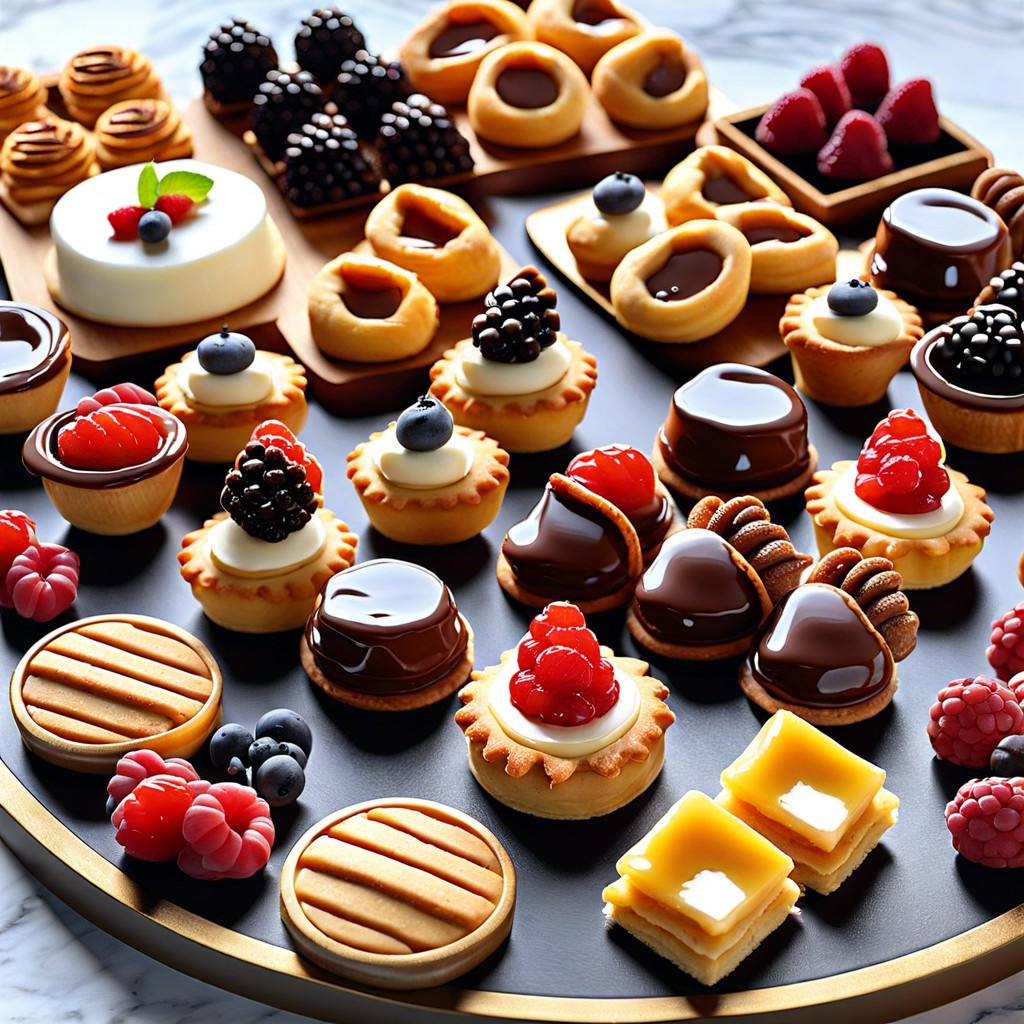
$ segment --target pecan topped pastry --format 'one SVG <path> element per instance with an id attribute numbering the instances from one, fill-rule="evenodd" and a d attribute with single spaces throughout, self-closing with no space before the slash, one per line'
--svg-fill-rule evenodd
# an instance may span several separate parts
<path id="1" fill-rule="evenodd" d="M 29 69 L 0 64 L 0 143 L 4 140 L 10 132 L 23 123 L 46 116 L 46 90 L 37 75 Z"/>
<path id="2" fill-rule="evenodd" d="M 125 100 L 113 105 L 101 114 L 96 124 L 97 158 L 103 170 L 152 160 L 158 161 L 191 156 L 193 152 L 191 131 L 183 122 L 176 108 L 168 101 L 156 98 Z"/>
<path id="3" fill-rule="evenodd" d="M 117 46 L 104 46 L 82 51 L 71 58 L 62 70 L 58 86 L 69 114 L 86 127 L 93 128 L 100 114 L 113 104 L 126 99 L 157 98 L 166 96 L 161 81 L 154 71 L 149 58 L 129 48 Z"/>

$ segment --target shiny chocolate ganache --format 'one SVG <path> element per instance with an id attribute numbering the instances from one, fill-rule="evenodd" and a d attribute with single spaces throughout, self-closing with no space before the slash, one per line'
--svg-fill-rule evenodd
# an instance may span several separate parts
<path id="1" fill-rule="evenodd" d="M 0 394 L 14 393 L 35 387 L 57 376 L 70 358 L 70 335 L 66 325 L 50 312 L 34 306 L 7 301 L 0 301 Z"/>

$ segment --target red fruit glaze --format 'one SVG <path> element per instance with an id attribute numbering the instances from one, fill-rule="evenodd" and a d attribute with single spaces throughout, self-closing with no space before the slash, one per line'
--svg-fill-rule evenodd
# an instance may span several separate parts
<path id="1" fill-rule="evenodd" d="M 81 398 L 76 405 L 76 415 L 84 416 L 106 405 L 115 404 L 132 404 L 156 406 L 157 402 L 155 395 L 143 388 L 133 383 L 122 383 L 109 388 L 102 389 L 93 395 Z"/>
<path id="2" fill-rule="evenodd" d="M 185 779 L 168 775 L 155 775 L 141 781 L 114 811 L 111 820 L 117 830 L 115 838 L 130 856 L 146 861 L 165 861 L 177 856 L 185 845 L 182 828 L 185 816 L 193 801 L 193 793 Z"/>
<path id="3" fill-rule="evenodd" d="M 186 782 L 194 782 L 199 780 L 199 776 L 189 761 L 179 758 L 170 758 L 165 760 L 160 754 L 147 748 L 128 752 L 118 761 L 114 775 L 107 784 L 107 793 L 118 803 L 131 793 L 139 783 L 150 777 L 157 775 L 168 775 L 177 777 Z"/>
<path id="4" fill-rule="evenodd" d="M 195 205 L 194 201 L 187 196 L 178 194 L 167 194 L 158 197 L 154 208 L 168 215 L 173 225 L 177 224 L 191 213 Z"/>
<path id="5" fill-rule="evenodd" d="M 986 651 L 987 660 L 1000 680 L 1008 681 L 1024 670 L 1024 602 L 1020 602 L 993 622 L 989 646 Z"/>
<path id="6" fill-rule="evenodd" d="M 780 97 L 762 117 L 755 131 L 755 139 L 770 152 L 788 155 L 815 152 L 825 143 L 827 136 L 825 114 L 816 95 L 808 89 L 800 88 Z"/>
<path id="7" fill-rule="evenodd" d="M 800 87 L 810 90 L 818 99 L 828 123 L 834 125 L 852 106 L 852 100 L 849 89 L 842 75 L 834 65 L 822 65 L 806 73 L 799 81 Z"/>
<path id="8" fill-rule="evenodd" d="M 118 209 L 108 214 L 107 218 L 113 230 L 113 239 L 125 241 L 138 238 L 138 224 L 143 214 L 147 212 L 146 208 L 139 206 L 127 206 Z"/>
<path id="9" fill-rule="evenodd" d="M 893 410 L 886 419 L 880 422 L 866 443 L 858 459 L 855 492 L 865 502 L 882 511 L 900 514 L 918 514 L 936 510 L 941 506 L 943 496 L 950 488 L 949 474 L 941 463 L 942 447 L 928 432 L 925 422 L 914 412 L 909 410 Z"/>
<path id="10" fill-rule="evenodd" d="M 939 691 L 936 702 L 930 710 L 927 732 L 937 757 L 957 765 L 976 768 L 987 767 L 992 751 L 1005 736 L 1024 734 L 1024 712 L 1013 691 L 996 679 L 981 675 L 976 677 L 955 680 Z"/>
<path id="11" fill-rule="evenodd" d="M 78 591 L 80 561 L 77 554 L 58 544 L 44 544 L 29 547 L 15 559 L 5 578 L 4 590 L 9 596 L 17 615 L 38 622 L 47 622 L 66 610 L 73 604 Z"/>
<path id="12" fill-rule="evenodd" d="M 57 439 L 58 457 L 66 465 L 72 468 L 88 470 L 107 470 L 120 469 L 143 463 L 156 455 L 165 440 L 159 420 L 150 417 L 143 406 L 111 405 L 102 407 L 74 421 L 60 431 Z"/>
<path id="13" fill-rule="evenodd" d="M 649 458 L 637 449 L 621 444 L 613 444 L 578 454 L 567 467 L 566 474 L 595 493 L 603 497 L 628 515 L 650 504 L 654 496 L 655 474 Z"/>
<path id="14" fill-rule="evenodd" d="M 850 48 L 841 58 L 839 66 L 850 92 L 854 107 L 873 110 L 889 89 L 889 68 L 885 52 L 877 44 L 869 42 L 861 42 Z"/>
<path id="15" fill-rule="evenodd" d="M 10 592 L 6 585 L 6 577 L 16 558 L 28 549 L 37 544 L 34 521 L 21 511 L 6 509 L 0 511 L 0 605 L 11 608 L 12 602 Z"/>
<path id="16" fill-rule="evenodd" d="M 817 162 L 817 172 L 828 178 L 850 181 L 864 181 L 879 177 L 893 170 L 893 162 L 888 150 L 886 136 L 878 122 L 869 114 L 861 110 L 850 110 L 841 118 L 832 135 L 818 153 Z"/>
<path id="17" fill-rule="evenodd" d="M 876 112 L 876 119 L 885 132 L 890 143 L 923 145 L 937 142 L 941 135 L 941 128 L 930 81 L 922 77 L 906 81 L 895 87 L 887 94 Z"/>
<path id="18" fill-rule="evenodd" d="M 304 445 L 300 442 L 286 425 L 277 420 L 269 420 L 262 423 L 254 429 L 251 439 L 258 441 L 266 447 L 276 446 L 282 449 L 288 458 L 304 466 L 306 473 L 306 479 L 317 495 L 323 492 L 323 470 L 317 459 L 307 451 Z M 238 464 L 236 459 L 236 469 Z"/>
<path id="19" fill-rule="evenodd" d="M 275 832 L 268 805 L 252 788 L 231 782 L 211 785 L 207 792 L 197 796 L 185 814 L 182 829 L 185 845 L 178 857 L 178 867 L 193 878 L 211 880 L 230 878 L 247 878 L 261 870 L 268 862 L 275 838 Z"/>
<path id="20" fill-rule="evenodd" d="M 955 798 L 945 808 L 945 822 L 951 836 L 954 849 L 967 860 L 992 868 L 1024 868 L 1024 778 L 989 778 L 971 780 L 960 787 Z"/>

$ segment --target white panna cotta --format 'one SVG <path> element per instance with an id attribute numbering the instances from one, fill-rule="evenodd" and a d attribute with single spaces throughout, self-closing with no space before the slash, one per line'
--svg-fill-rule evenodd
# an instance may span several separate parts
<path id="1" fill-rule="evenodd" d="M 115 239 L 106 215 L 119 208 L 135 204 L 141 164 L 104 172 L 75 186 L 58 201 L 49 220 L 53 247 L 47 255 L 44 271 L 49 290 L 59 304 L 70 311 L 93 320 L 114 325 L 150 327 L 172 326 L 222 317 L 258 299 L 276 285 L 284 270 L 285 254 L 282 236 L 268 215 L 265 195 L 259 185 L 242 174 L 194 160 L 173 160 L 155 165 L 160 178 L 175 170 L 196 172 L 214 179 L 208 197 L 171 230 L 166 240 L 156 244 Z"/>

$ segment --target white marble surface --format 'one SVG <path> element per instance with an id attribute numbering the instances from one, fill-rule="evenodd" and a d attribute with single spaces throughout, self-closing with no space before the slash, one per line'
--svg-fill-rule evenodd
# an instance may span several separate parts
<path id="1" fill-rule="evenodd" d="M 801 69 L 834 59 L 848 45 L 862 38 L 885 43 L 896 78 L 930 76 L 943 112 L 991 147 L 998 163 L 1024 170 L 1024 4 L 1019 0 L 875 0 L 857 4 L 842 0 L 640 0 L 636 3 L 652 20 L 677 28 L 704 57 L 711 81 L 742 106 L 763 102 L 794 85 Z M 52 896 L 0 845 L 0 1022 L 73 1021 L 83 1024 L 199 1024 L 220 1019 L 237 1024 L 296 1024 L 303 1019 L 215 989 L 171 970 L 104 934 Z M 183 99 L 199 92 L 198 51 L 208 32 L 223 18 L 244 14 L 273 36 L 284 58 L 289 39 L 310 6 L 290 0 L 251 0 L 232 6 L 206 0 L 109 0 L 87 3 L 80 0 L 0 0 L 0 62 L 28 65 L 42 71 L 56 71 L 71 53 L 83 46 L 116 41 L 148 52 L 175 97 Z M 908 1019 L 904 1024 L 1020 1024 L 1024 1019 L 1024 977 L 1024 972 L 956 1003 Z M 425 6 L 424 0 L 354 0 L 346 5 L 375 48 L 396 42 Z"/>

